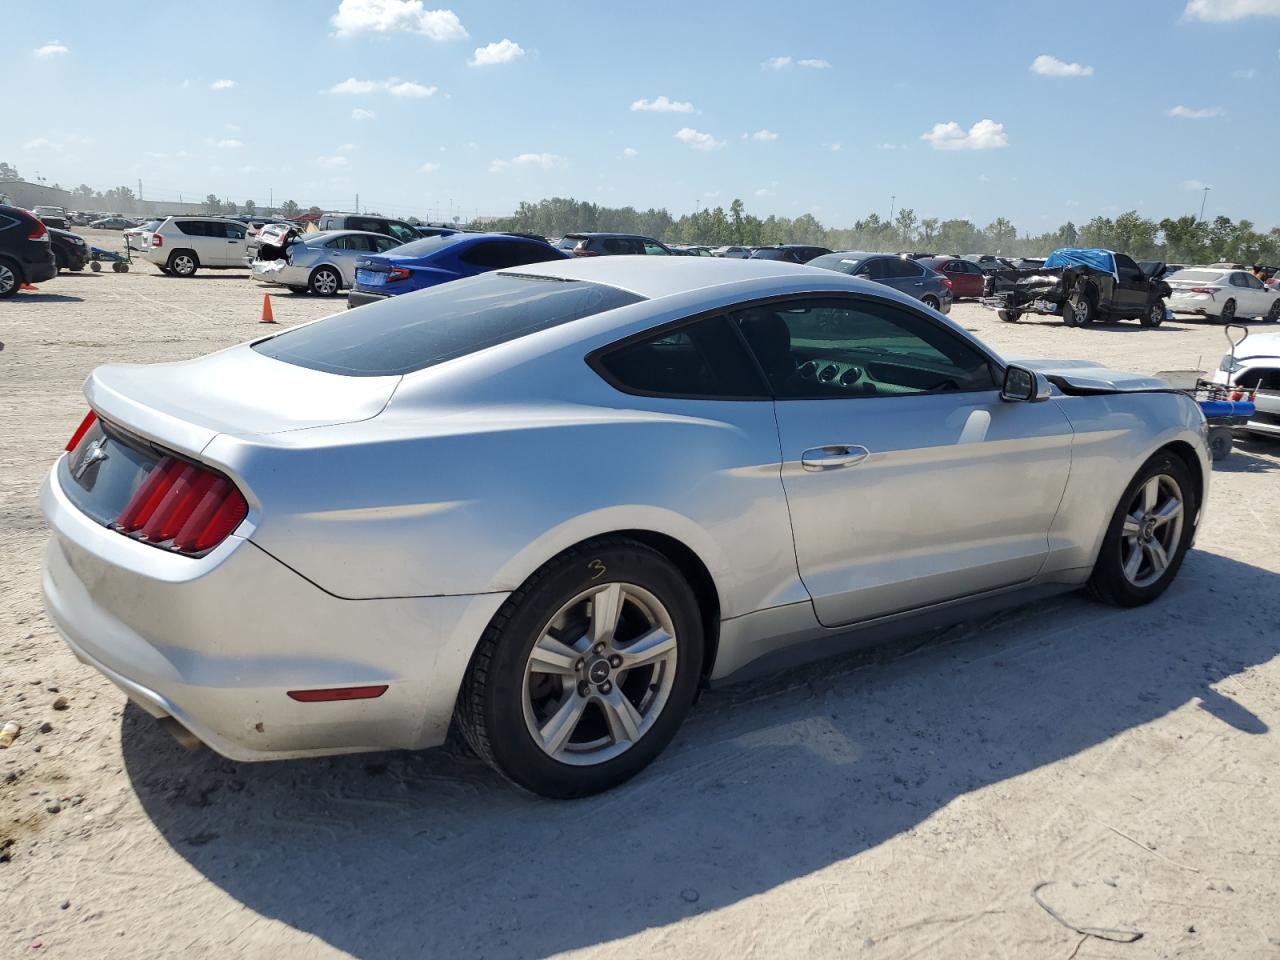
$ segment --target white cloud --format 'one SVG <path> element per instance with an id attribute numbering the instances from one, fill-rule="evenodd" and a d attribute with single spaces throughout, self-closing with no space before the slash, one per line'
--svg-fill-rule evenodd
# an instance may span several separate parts
<path id="1" fill-rule="evenodd" d="M 652 100 L 640 99 L 633 102 L 630 107 L 631 111 L 670 113 L 692 113 L 696 111 L 692 102 L 682 101 L 674 101 L 665 96 L 658 96 Z"/>
<path id="2" fill-rule="evenodd" d="M 38 137 L 27 141 L 22 144 L 22 150 L 50 149 L 56 152 L 61 152 L 63 148 L 58 144 L 47 138 L 43 137 Z"/>
<path id="3" fill-rule="evenodd" d="M 714 136 L 708 133 L 701 132 L 689 127 L 681 128 L 675 135 L 675 138 L 699 151 L 711 151 L 724 146 L 724 141 L 717 140 Z"/>
<path id="4" fill-rule="evenodd" d="M 835 152 L 839 152 L 843 150 L 843 146 L 842 143 L 837 142 L 825 145 L 830 151 Z"/>
<path id="5" fill-rule="evenodd" d="M 468 36 L 457 15 L 451 10 L 425 10 L 422 0 L 341 0 L 337 13 L 330 19 L 338 37 L 348 37 L 363 33 L 411 32 L 439 41 L 460 40 Z"/>
<path id="6" fill-rule="evenodd" d="M 374 111 L 362 108 L 356 108 L 352 110 L 351 119 L 357 121 L 361 121 L 375 118 L 376 114 Z"/>
<path id="7" fill-rule="evenodd" d="M 1189 0 L 1183 14 L 1184 19 L 1212 22 L 1220 22 L 1237 20 L 1252 16 L 1280 16 L 1280 0 Z"/>
<path id="8" fill-rule="evenodd" d="M 549 153 L 523 153 L 509 160 L 496 159 L 492 161 L 489 168 L 490 172 L 496 173 L 514 167 L 538 167 L 542 169 L 549 169 L 561 163 L 563 158 L 557 155 Z"/>
<path id="9" fill-rule="evenodd" d="M 878 143 L 874 146 L 877 150 L 890 151 L 898 149 L 898 145 L 891 143 L 885 142 L 883 143 Z"/>
<path id="10" fill-rule="evenodd" d="M 355 149 L 355 145 L 351 143 L 343 143 L 337 149 L 337 153 L 349 153 Z"/>
<path id="11" fill-rule="evenodd" d="M 1002 123 L 998 123 L 990 119 L 982 119 L 971 126 L 967 132 L 956 122 L 937 123 L 929 132 L 922 135 L 921 139 L 929 142 L 934 149 L 943 150 L 979 150 L 1000 149 L 1008 146 L 1008 139 Z"/>
<path id="12" fill-rule="evenodd" d="M 60 41 L 53 40 L 33 50 L 33 55 L 37 57 L 44 58 L 63 55 L 69 53 L 69 48 Z"/>
<path id="13" fill-rule="evenodd" d="M 526 51 L 517 43 L 505 38 L 501 40 L 476 49 L 472 58 L 468 61 L 470 66 L 485 66 L 509 63 L 525 55 Z"/>
<path id="14" fill-rule="evenodd" d="M 347 157 L 340 155 L 332 155 L 330 156 L 320 156 L 316 157 L 315 162 L 317 165 L 328 168 L 342 168 L 349 165 L 349 161 Z"/>
<path id="15" fill-rule="evenodd" d="M 1254 79 L 1257 74 L 1257 70 L 1254 68 L 1246 68 L 1244 69 L 1238 69 L 1232 72 L 1232 77 L 1236 79 Z"/>
<path id="16" fill-rule="evenodd" d="M 426 174 L 432 173 L 440 169 L 440 164 L 433 162 L 426 162 L 419 167 L 419 172 Z"/>
<path id="17" fill-rule="evenodd" d="M 782 70 L 795 65 L 803 68 L 814 69 L 829 69 L 832 65 L 828 60 L 815 58 L 794 59 L 790 56 L 779 56 L 770 58 L 762 63 L 763 69 Z"/>
<path id="18" fill-rule="evenodd" d="M 625 147 L 622 152 L 621 156 L 625 159 L 632 159 L 638 155 L 639 151 L 631 147 Z"/>
<path id="19" fill-rule="evenodd" d="M 1190 108 L 1182 105 L 1177 105 L 1166 112 L 1169 117 L 1184 119 L 1206 119 L 1223 115 L 1224 111 L 1221 107 Z"/>
<path id="20" fill-rule="evenodd" d="M 1189 180 L 1183 181 L 1181 185 L 1182 189 L 1190 191 L 1198 191 L 1206 189 L 1208 185 L 1196 179 L 1191 179 Z"/>
<path id="21" fill-rule="evenodd" d="M 238 149 L 244 146 L 243 142 L 237 139 L 222 139 L 217 141 L 216 146 L 217 148 L 226 150 L 231 149 Z"/>
<path id="22" fill-rule="evenodd" d="M 761 129 L 749 135 L 751 140 L 760 141 L 775 141 L 780 137 L 777 133 L 767 129 Z"/>
<path id="23" fill-rule="evenodd" d="M 1080 202 L 1076 200 L 1067 200 L 1065 204 L 1068 208 L 1075 207 L 1080 207 Z"/>
<path id="24" fill-rule="evenodd" d="M 228 79 L 220 79 L 213 82 L 210 86 L 210 90 L 218 91 L 230 89 L 236 87 L 236 81 Z"/>
<path id="25" fill-rule="evenodd" d="M 775 180 L 770 182 L 769 186 L 759 188 L 754 191 L 754 195 L 761 198 L 775 195 L 775 189 L 779 182 Z"/>
<path id="26" fill-rule="evenodd" d="M 387 92 L 394 96 L 423 98 L 432 96 L 439 90 L 435 85 L 427 86 L 411 81 L 404 81 L 394 78 L 382 81 L 364 80 L 349 78 L 329 88 L 328 93 L 343 95 L 362 95 L 380 91 Z"/>
<path id="27" fill-rule="evenodd" d="M 990 182 L 990 177 L 985 174 L 980 174 L 978 177 L 979 182 L 984 182 L 982 183 Z"/>
<path id="28" fill-rule="evenodd" d="M 166 152 L 151 151 L 144 151 L 144 156 L 153 159 L 165 159 L 169 156 Z"/>
<path id="29" fill-rule="evenodd" d="M 1044 76 L 1061 77 L 1083 77 L 1092 76 L 1094 72 L 1094 67 L 1074 62 L 1069 63 L 1047 54 L 1041 54 L 1034 59 L 1029 68 L 1031 72 Z"/>

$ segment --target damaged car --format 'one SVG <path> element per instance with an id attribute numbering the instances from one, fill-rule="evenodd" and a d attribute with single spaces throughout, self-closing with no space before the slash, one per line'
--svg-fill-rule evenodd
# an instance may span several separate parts
<path id="1" fill-rule="evenodd" d="M 1224 356 L 1214 377 L 1214 382 L 1247 390 L 1255 404 L 1255 411 L 1242 429 L 1274 439 L 1280 439 L 1280 333 L 1269 333 L 1258 335 L 1248 335 L 1236 342 L 1233 352 Z"/>
<path id="2" fill-rule="evenodd" d="M 1038 268 L 998 270 L 988 274 L 982 305 L 997 311 L 1001 320 L 1014 323 L 1026 314 L 1060 316 L 1069 327 L 1137 318 L 1144 327 L 1159 327 L 1170 315 L 1165 302 L 1171 291 L 1168 283 L 1158 278 L 1158 270 L 1149 275 L 1129 255 L 1099 248 L 1065 248 L 1054 251 Z"/>
<path id="3" fill-rule="evenodd" d="M 379 233 L 344 230 L 300 235 L 296 227 L 277 229 L 278 225 L 265 227 L 260 236 L 257 254 L 251 265 L 251 277 L 260 282 L 285 286 L 295 293 L 311 293 L 318 296 L 334 296 L 354 286 L 357 261 L 374 254 L 384 253 L 403 245 L 399 239 Z"/>

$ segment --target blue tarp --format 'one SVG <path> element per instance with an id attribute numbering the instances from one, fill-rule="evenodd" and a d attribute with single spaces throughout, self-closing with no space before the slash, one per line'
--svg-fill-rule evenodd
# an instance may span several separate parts
<path id="1" fill-rule="evenodd" d="M 1045 269 L 1058 268 L 1076 265 L 1084 265 L 1103 272 L 1115 274 L 1115 268 L 1113 254 L 1107 250 L 1095 248 L 1062 248 L 1051 253 L 1044 263 Z"/>

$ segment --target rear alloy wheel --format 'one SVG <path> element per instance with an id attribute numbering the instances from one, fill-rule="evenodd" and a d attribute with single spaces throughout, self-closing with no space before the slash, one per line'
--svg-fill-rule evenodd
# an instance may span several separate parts
<path id="1" fill-rule="evenodd" d="M 198 267 L 195 255 L 188 251 L 174 251 L 168 259 L 167 266 L 170 274 L 183 278 L 188 278 L 194 276 Z"/>
<path id="2" fill-rule="evenodd" d="M 940 308 L 940 301 L 935 297 L 931 295 L 926 295 L 921 298 L 921 302 L 927 307 L 936 311 Z"/>
<path id="3" fill-rule="evenodd" d="M 1119 606 L 1137 606 L 1155 600 L 1171 583 L 1182 563 L 1191 539 L 1197 509 L 1191 472 L 1180 458 L 1170 452 L 1160 452 L 1147 461 L 1126 490 L 1114 514 L 1089 583 L 1092 592 L 1100 599 Z"/>
<path id="4" fill-rule="evenodd" d="M 1280 298 L 1273 301 L 1271 306 L 1264 318 L 1269 322 L 1280 322 Z"/>
<path id="5" fill-rule="evenodd" d="M 341 290 L 341 278 L 335 270 L 329 267 L 322 267 L 313 272 L 308 286 L 312 293 L 321 296 L 334 296 Z"/>
<path id="6" fill-rule="evenodd" d="M 1220 322 L 1226 324 L 1234 321 L 1236 314 L 1236 302 L 1232 299 L 1228 299 L 1223 305 L 1218 318 Z"/>
<path id="7" fill-rule="evenodd" d="M 584 796 L 614 787 L 644 769 L 671 740 L 691 706 L 701 674 L 703 647 L 701 619 L 693 592 L 678 570 L 662 555 L 639 542 L 613 537 L 583 544 L 547 564 L 508 599 L 486 631 L 472 659 L 458 702 L 457 725 L 469 744 L 489 764 L 517 784 L 547 797 L 566 798 Z"/>
<path id="8" fill-rule="evenodd" d="M 1081 326 L 1093 322 L 1095 313 L 1092 302 L 1086 294 L 1080 293 L 1073 293 L 1064 304 L 1062 312 L 1064 323 L 1069 326 Z"/>
<path id="9" fill-rule="evenodd" d="M 1159 327 L 1164 322 L 1166 306 L 1163 300 L 1157 300 L 1140 319 L 1141 326 L 1153 328 Z"/>
<path id="10" fill-rule="evenodd" d="M 17 271 L 8 263 L 0 260 L 0 299 L 15 296 L 21 285 L 21 280 Z"/>

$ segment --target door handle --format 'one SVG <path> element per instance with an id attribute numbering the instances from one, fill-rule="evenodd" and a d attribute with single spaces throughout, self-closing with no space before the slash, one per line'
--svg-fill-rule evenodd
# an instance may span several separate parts
<path id="1" fill-rule="evenodd" d="M 806 449 L 801 455 L 801 464 L 804 469 L 810 471 L 819 471 L 853 465 L 861 462 L 870 456 L 870 450 L 864 446 L 853 444 L 848 445 L 837 444 Z"/>
<path id="2" fill-rule="evenodd" d="M 919 287 L 923 286 L 923 281 L 915 281 L 914 283 L 913 281 L 913 286 Z"/>

